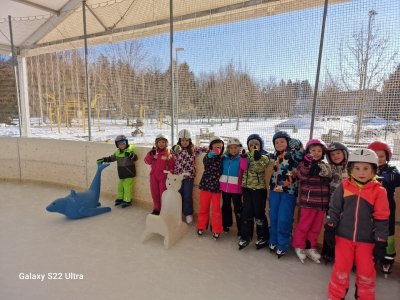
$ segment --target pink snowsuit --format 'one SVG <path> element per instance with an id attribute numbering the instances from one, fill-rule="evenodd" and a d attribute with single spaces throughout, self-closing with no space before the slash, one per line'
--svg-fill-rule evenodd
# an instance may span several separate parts
<path id="1" fill-rule="evenodd" d="M 173 165 L 172 158 L 167 148 L 163 149 L 156 148 L 156 155 L 153 155 L 150 150 L 144 158 L 145 163 L 151 166 L 150 177 L 150 188 L 153 201 L 153 210 L 160 212 L 161 210 L 161 198 L 162 194 L 166 189 L 166 182 L 167 174 L 164 172 L 165 170 L 172 171 Z"/>

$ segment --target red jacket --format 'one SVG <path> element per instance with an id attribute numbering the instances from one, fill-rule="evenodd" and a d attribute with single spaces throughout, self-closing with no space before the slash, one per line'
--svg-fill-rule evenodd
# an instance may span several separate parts
<path id="1" fill-rule="evenodd" d="M 162 149 L 158 149 L 157 147 L 156 154 L 157 155 L 153 155 L 150 150 L 150 152 L 148 152 L 144 159 L 145 163 L 151 166 L 150 176 L 154 176 L 159 179 L 168 177 L 167 176 L 167 174 L 163 171 L 167 170 L 172 172 L 174 163 L 173 165 L 172 157 L 169 152 L 168 148 Z"/>
<path id="2" fill-rule="evenodd" d="M 357 186 L 354 181 L 350 179 L 346 179 L 335 191 L 330 202 L 328 216 L 328 223 L 336 227 L 336 234 L 354 242 L 362 242 L 373 243 L 376 241 L 386 241 L 388 236 L 388 230 L 389 206 L 386 191 L 379 182 L 375 181 L 369 182 L 362 187 Z"/>

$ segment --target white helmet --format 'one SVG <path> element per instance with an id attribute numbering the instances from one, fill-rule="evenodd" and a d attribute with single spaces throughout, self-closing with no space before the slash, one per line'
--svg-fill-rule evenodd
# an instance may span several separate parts
<path id="1" fill-rule="evenodd" d="M 157 143 L 158 140 L 165 140 L 167 143 L 168 141 L 167 137 L 163 134 L 158 134 L 156 137 L 155 142 Z"/>
<path id="2" fill-rule="evenodd" d="M 240 147 L 242 147 L 242 145 L 239 139 L 235 138 L 229 138 L 227 142 L 227 147 L 229 147 L 231 145 L 236 145 Z"/>
<path id="3" fill-rule="evenodd" d="M 378 158 L 376 154 L 373 150 L 372 150 L 364 148 L 360 149 L 357 149 L 349 153 L 348 163 L 361 162 L 369 163 L 374 165 L 378 168 Z"/>
<path id="4" fill-rule="evenodd" d="M 191 139 L 191 135 L 190 131 L 186 129 L 181 129 L 183 130 L 179 131 L 178 136 L 180 139 Z"/>

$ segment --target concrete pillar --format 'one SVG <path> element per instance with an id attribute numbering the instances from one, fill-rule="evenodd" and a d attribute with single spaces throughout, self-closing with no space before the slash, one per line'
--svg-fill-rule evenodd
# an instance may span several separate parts
<path id="1" fill-rule="evenodd" d="M 29 96 L 28 87 L 28 73 L 26 61 L 26 57 L 17 56 L 18 63 L 19 81 L 19 86 L 18 86 L 20 98 L 20 109 L 22 124 L 20 124 L 21 128 L 21 133 L 22 137 L 31 137 L 30 118 Z"/>

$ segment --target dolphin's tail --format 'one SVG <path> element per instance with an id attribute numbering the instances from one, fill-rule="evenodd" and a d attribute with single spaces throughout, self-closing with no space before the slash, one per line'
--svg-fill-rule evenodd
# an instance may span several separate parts
<path id="1" fill-rule="evenodd" d="M 99 197 L 100 193 L 101 180 L 101 176 L 102 170 L 109 166 L 111 164 L 109 163 L 104 163 L 102 164 L 98 164 L 97 167 L 97 171 L 92 181 L 91 185 L 89 189 L 90 190 L 96 193 L 98 195 L 97 199 Z"/>

